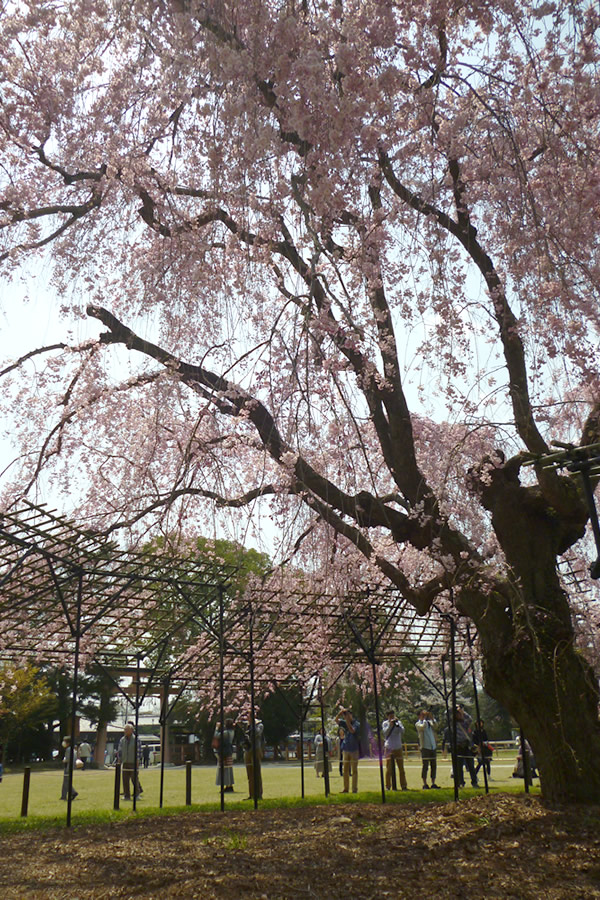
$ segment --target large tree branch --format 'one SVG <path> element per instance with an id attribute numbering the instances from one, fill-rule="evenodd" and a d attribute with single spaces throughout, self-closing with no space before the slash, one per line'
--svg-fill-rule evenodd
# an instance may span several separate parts
<path id="1" fill-rule="evenodd" d="M 540 433 L 534 420 L 529 396 L 528 379 L 524 348 L 518 330 L 518 322 L 511 309 L 501 280 L 491 259 L 478 242 L 476 230 L 470 221 L 463 198 L 463 188 L 460 183 L 457 163 L 451 164 L 451 175 L 454 180 L 454 192 L 458 205 L 459 220 L 455 221 L 450 216 L 403 185 L 395 175 L 390 159 L 384 151 L 379 150 L 379 163 L 385 179 L 395 195 L 415 211 L 431 218 L 460 242 L 481 273 L 487 285 L 504 352 L 504 356 L 509 376 L 509 389 L 516 428 L 527 449 L 535 453 L 548 453 L 548 447 Z"/>
<path id="2" fill-rule="evenodd" d="M 105 176 L 107 169 L 106 163 L 99 166 L 97 170 L 69 172 L 65 167 L 53 162 L 46 156 L 44 143 L 34 148 L 36 154 L 44 166 L 54 172 L 60 175 L 65 184 L 69 186 L 78 182 L 84 181 L 97 183 Z"/>
<path id="3" fill-rule="evenodd" d="M 83 204 L 55 204 L 48 206 L 35 208 L 28 210 L 24 210 L 20 208 L 13 208 L 9 203 L 0 203 L 0 209 L 8 213 L 8 217 L 6 221 L 0 223 L 0 229 L 7 228 L 20 222 L 30 221 L 35 219 L 53 216 L 61 214 L 67 214 L 76 219 L 80 217 L 98 205 L 98 202 L 92 199 L 87 201 Z"/>
<path id="4" fill-rule="evenodd" d="M 420 615 L 426 615 L 436 597 L 448 586 L 443 579 L 436 578 L 420 588 L 413 587 L 403 571 L 384 557 L 376 553 L 372 544 L 361 531 L 339 517 L 331 507 L 322 503 L 318 498 L 312 497 L 305 501 L 313 510 L 339 534 L 346 538 L 391 581 L 397 587 L 401 590 L 405 599 L 412 604 Z"/>
<path id="5" fill-rule="evenodd" d="M 223 415 L 246 420 L 254 427 L 265 450 L 275 462 L 285 467 L 292 479 L 291 486 L 309 505 L 312 498 L 319 503 L 324 519 L 327 508 L 331 514 L 352 519 L 359 528 L 381 527 L 389 531 L 398 543 L 409 542 L 419 549 L 429 547 L 435 538 L 439 539 L 446 553 L 451 553 L 458 564 L 463 560 L 465 551 L 473 560 L 477 556 L 464 537 L 452 529 L 447 523 L 434 521 L 429 517 L 407 516 L 366 491 L 362 491 L 352 497 L 315 470 L 305 458 L 294 452 L 281 436 L 272 416 L 263 403 L 236 384 L 204 367 L 185 363 L 166 350 L 138 336 L 108 311 L 100 307 L 88 306 L 88 314 L 100 320 L 110 330 L 100 335 L 100 342 L 106 344 L 122 344 L 158 361 L 190 388 L 200 393 Z M 338 528 L 347 527 L 340 517 Z"/>
<path id="6" fill-rule="evenodd" d="M 350 363 L 367 401 L 369 409 L 388 467 L 398 486 L 414 504 L 424 501 L 431 505 L 431 494 L 416 462 L 410 416 L 403 392 L 397 362 L 392 362 L 393 346 L 385 355 L 387 384 L 382 384 L 376 366 L 360 352 L 348 333 L 336 319 L 324 287 L 309 265 L 302 257 L 294 245 L 292 237 L 282 224 L 283 240 L 279 241 L 263 237 L 239 226 L 225 209 L 212 207 L 191 220 L 177 226 L 177 231 L 195 231 L 214 223 L 221 223 L 239 240 L 247 245 L 265 247 L 274 254 L 284 257 L 307 286 L 311 298 L 328 325 L 328 335 L 338 350 Z M 141 218 L 156 232 L 166 237 L 173 235 L 173 229 L 157 218 L 155 202 L 146 189 L 138 189 L 142 204 L 140 211 Z M 394 343 L 391 316 L 382 287 L 375 289 L 373 300 L 376 319 L 386 318 L 386 323 L 380 322 L 379 327 L 384 330 L 389 343 Z M 306 302 L 302 307 L 304 311 L 308 311 Z"/>
<path id="7" fill-rule="evenodd" d="M 74 214 L 66 221 L 48 235 L 40 240 L 22 244 L 19 244 L 0 255 L 0 262 L 4 261 L 13 253 L 17 250 L 26 251 L 40 249 L 52 242 L 63 234 L 72 226 L 78 222 L 81 217 L 100 205 L 100 201 L 98 198 L 98 202 L 93 202 L 83 205 L 76 214 Z"/>
<path id="8" fill-rule="evenodd" d="M 268 496 L 276 493 L 276 488 L 272 485 L 266 485 L 252 490 L 237 498 L 228 498 L 213 491 L 187 485 L 163 493 L 150 502 L 145 503 L 141 509 L 126 518 L 121 518 L 106 529 L 103 533 L 108 534 L 122 529 L 131 527 L 150 514 L 173 504 L 176 500 L 187 497 L 197 497 L 207 499 L 215 503 L 220 508 L 240 508 L 263 496 Z"/>
<path id="9" fill-rule="evenodd" d="M 387 419 L 383 414 L 381 405 L 374 406 L 374 419 L 377 432 L 388 467 L 400 488 L 413 505 L 424 501 L 427 513 L 437 518 L 439 513 L 438 504 L 417 463 L 411 417 L 402 384 L 393 319 L 387 300 L 378 251 L 369 245 L 370 261 L 374 276 L 369 279 L 369 294 L 378 333 L 378 346 L 382 355 L 384 378 L 378 392 L 387 413 Z M 377 213 L 382 207 L 379 187 L 370 186 L 369 195 L 373 209 Z"/>

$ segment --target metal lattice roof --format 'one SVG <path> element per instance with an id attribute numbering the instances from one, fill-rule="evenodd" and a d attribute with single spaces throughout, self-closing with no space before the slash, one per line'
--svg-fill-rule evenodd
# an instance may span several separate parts
<path id="1" fill-rule="evenodd" d="M 160 644 L 167 640 L 187 646 L 191 632 L 198 630 L 192 624 L 196 609 L 209 612 L 218 600 L 219 592 L 230 584 L 236 570 L 231 566 L 196 556 L 178 557 L 165 553 L 123 551 L 100 535 L 79 529 L 66 518 L 39 506 L 25 504 L 0 515 L 0 657 L 35 656 L 51 661 L 61 661 L 72 652 L 77 632 L 81 638 L 83 655 L 110 660 L 111 664 L 125 666 L 135 657 L 152 655 Z"/>
<path id="2" fill-rule="evenodd" d="M 451 618 L 435 608 L 426 617 L 419 616 L 395 588 L 383 586 L 344 591 L 343 596 L 317 589 L 289 590 L 274 581 L 235 595 L 231 590 L 222 604 L 222 595 L 235 584 L 236 568 L 203 557 L 124 551 L 98 534 L 80 529 L 71 521 L 43 507 L 25 504 L 0 516 L 0 660 L 33 658 L 60 665 L 69 664 L 77 638 L 82 664 L 95 661 L 109 670 L 125 672 L 141 665 L 149 678 L 171 678 L 190 687 L 210 683 L 224 664 L 228 686 L 247 684 L 247 665 L 254 665 L 257 685 L 272 685 L 283 678 L 309 678 L 329 667 L 332 680 L 351 665 L 392 663 L 404 656 L 423 659 L 440 658 L 449 651 Z M 457 631 L 456 658 L 470 659 L 471 653 L 463 631 Z"/>

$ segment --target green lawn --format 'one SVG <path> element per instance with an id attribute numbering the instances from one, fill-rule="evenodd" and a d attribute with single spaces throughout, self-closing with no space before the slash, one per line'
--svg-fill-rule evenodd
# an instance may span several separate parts
<path id="1" fill-rule="evenodd" d="M 97 813 L 100 819 L 110 815 L 113 807 L 114 769 L 102 770 L 76 771 L 73 782 L 78 794 L 72 805 L 73 822 L 93 819 Z M 38 817 L 65 818 L 67 804 L 60 800 L 62 769 L 50 770 L 33 768 L 31 773 L 29 807 L 30 825 Z M 264 803 L 270 805 L 294 804 L 301 795 L 301 772 L 299 764 L 263 764 Z M 410 756 L 405 763 L 409 792 L 389 795 L 390 799 L 401 801 L 415 799 L 416 793 L 420 800 L 451 799 L 453 795 L 449 760 L 439 759 L 437 782 L 444 790 L 423 792 L 421 783 L 419 758 Z M 359 762 L 359 795 L 339 795 L 342 785 L 335 760 L 331 776 L 332 802 L 365 799 L 377 801 L 381 797 L 379 767 L 375 760 L 364 759 Z M 23 778 L 23 772 L 8 772 L 0 785 L 0 825 L 20 819 Z M 220 801 L 219 790 L 215 784 L 216 766 L 194 766 L 192 770 L 192 805 L 217 807 Z M 166 767 L 164 778 L 164 809 L 181 808 L 185 803 L 185 769 L 181 767 Z M 491 790 L 523 790 L 522 781 L 511 778 L 515 754 L 509 752 L 492 763 Z M 139 772 L 144 793 L 136 804 L 141 813 L 159 807 L 160 767 L 154 767 Z M 235 793 L 225 795 L 226 806 L 241 805 L 251 809 L 252 803 L 241 803 L 248 794 L 245 767 L 237 764 L 234 768 Z M 316 777 L 313 767 L 307 763 L 305 767 L 305 797 L 313 803 L 324 797 L 324 779 Z M 130 814 L 133 803 L 121 800 L 121 816 Z M 538 792 L 536 779 L 533 791 Z M 483 786 L 482 772 L 479 783 Z"/>

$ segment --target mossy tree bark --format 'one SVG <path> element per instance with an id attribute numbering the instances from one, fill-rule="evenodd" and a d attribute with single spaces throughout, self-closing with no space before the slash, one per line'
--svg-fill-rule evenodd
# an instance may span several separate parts
<path id="1" fill-rule="evenodd" d="M 481 499 L 492 514 L 492 524 L 507 558 L 509 577 L 503 581 L 468 586 L 460 592 L 457 606 L 475 620 L 480 637 L 485 687 L 489 694 L 502 703 L 516 719 L 533 748 L 540 771 L 543 800 L 549 804 L 569 802 L 600 802 L 600 723 L 598 717 L 598 679 L 577 645 L 571 609 L 557 570 L 557 557 L 582 536 L 588 514 L 575 485 L 566 481 L 552 498 L 542 487 L 524 487 L 519 483 L 518 466 L 509 464 L 495 469 L 487 484 L 480 486 Z"/>

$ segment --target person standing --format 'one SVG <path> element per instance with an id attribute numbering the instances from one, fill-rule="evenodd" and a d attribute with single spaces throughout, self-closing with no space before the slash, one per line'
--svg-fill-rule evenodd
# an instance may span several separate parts
<path id="1" fill-rule="evenodd" d="M 429 710 L 421 710 L 419 714 L 419 718 L 415 724 L 420 747 L 422 762 L 422 771 L 423 789 L 429 789 L 429 785 L 427 780 L 428 770 L 430 771 L 431 783 L 431 789 L 439 789 L 439 787 L 435 782 L 437 771 L 437 738 L 435 730 L 435 721 Z"/>
<path id="2" fill-rule="evenodd" d="M 79 757 L 83 764 L 82 769 L 84 770 L 89 767 L 90 759 L 92 752 L 90 744 L 86 741 L 83 741 L 79 747 Z"/>
<path id="3" fill-rule="evenodd" d="M 350 710 L 346 709 L 341 711 L 338 724 L 344 732 L 343 753 L 343 788 L 341 793 L 347 793 L 349 790 L 350 772 L 352 773 L 352 792 L 357 793 L 358 775 L 358 763 L 360 747 L 359 738 L 359 724 L 358 720 L 354 719 Z"/>
<path id="4" fill-rule="evenodd" d="M 75 755 L 72 755 L 71 738 L 67 736 L 63 739 L 62 746 L 64 748 L 63 767 L 63 778 L 61 796 L 61 800 L 67 800 L 69 795 L 69 783 Z M 78 792 L 71 786 L 71 800 L 78 796 Z"/>
<path id="5" fill-rule="evenodd" d="M 476 774 L 473 753 L 473 742 L 471 732 L 465 720 L 463 710 L 457 707 L 455 711 L 455 722 L 450 718 L 447 737 L 447 743 L 452 751 L 454 743 L 454 732 L 456 732 L 456 750 L 455 754 L 457 771 L 454 776 L 459 778 L 459 786 L 464 786 L 464 769 L 466 768 L 469 774 L 472 787 L 479 787 Z"/>
<path id="6" fill-rule="evenodd" d="M 491 760 L 493 753 L 493 749 L 489 742 L 487 732 L 484 726 L 483 720 L 479 720 L 472 734 L 472 738 L 478 761 L 475 771 L 476 777 L 482 766 L 489 780 L 491 779 Z"/>
<path id="7" fill-rule="evenodd" d="M 134 789 L 135 797 L 138 798 L 143 792 L 136 770 L 137 766 L 137 741 L 134 735 L 133 725 L 129 722 L 125 725 L 123 737 L 120 740 L 118 748 L 118 759 L 122 766 L 123 788 L 123 799 L 127 800 L 131 800 L 131 782 L 134 781 Z"/>
<path id="8" fill-rule="evenodd" d="M 392 776 L 395 765 L 397 765 L 399 774 L 401 790 L 405 791 L 408 790 L 403 758 L 403 740 L 404 728 L 401 722 L 396 716 L 393 710 L 387 712 L 387 718 L 382 725 L 382 730 L 385 741 L 384 746 L 384 755 L 386 759 L 386 789 L 391 791 L 392 785 Z"/>
<path id="9" fill-rule="evenodd" d="M 340 727 L 338 727 L 338 744 L 339 766 L 339 774 L 341 778 L 343 775 L 343 751 L 344 747 L 345 731 Z"/>
<path id="10" fill-rule="evenodd" d="M 325 759 L 327 760 L 328 772 L 331 772 L 331 764 L 329 756 L 330 750 L 330 741 L 322 727 L 315 737 L 314 741 L 315 759 L 314 765 L 317 777 L 324 776 L 325 766 Z"/>
<path id="11" fill-rule="evenodd" d="M 263 757 L 264 745 L 264 726 L 262 722 L 257 719 L 254 730 L 251 723 L 249 723 L 243 744 L 244 748 L 244 760 L 247 774 L 249 795 L 246 799 L 253 800 L 256 793 L 256 799 L 262 799 L 263 793 L 262 774 L 261 761 Z"/>
<path id="12" fill-rule="evenodd" d="M 150 754 L 151 750 L 150 749 L 150 745 L 146 743 L 143 746 L 142 750 L 142 754 L 143 766 L 145 769 L 149 767 Z"/>
<path id="13" fill-rule="evenodd" d="M 220 728 L 216 730 L 214 734 L 212 745 L 217 757 L 217 762 L 216 785 L 221 786 L 221 772 L 223 768 L 223 783 L 225 792 L 234 792 L 233 751 L 235 725 L 232 718 L 225 719 L 225 727 L 221 736 Z"/>

